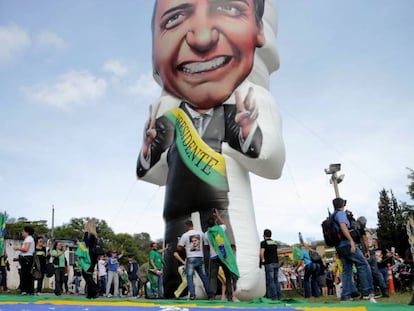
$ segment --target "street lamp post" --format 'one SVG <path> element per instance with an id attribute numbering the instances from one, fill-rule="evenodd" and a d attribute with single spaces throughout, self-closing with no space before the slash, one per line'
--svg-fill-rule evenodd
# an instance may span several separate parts
<path id="1" fill-rule="evenodd" d="M 325 169 L 325 173 L 332 176 L 331 177 L 330 182 L 333 184 L 336 198 L 340 197 L 339 193 L 338 184 L 344 180 L 345 175 L 343 175 L 337 176 L 337 171 L 338 173 L 341 169 L 341 164 L 330 164 L 328 169 Z"/>

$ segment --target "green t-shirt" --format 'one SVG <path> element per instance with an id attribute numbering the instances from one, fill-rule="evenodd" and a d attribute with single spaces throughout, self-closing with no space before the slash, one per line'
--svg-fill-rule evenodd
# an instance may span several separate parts
<path id="1" fill-rule="evenodd" d="M 163 269 L 163 261 L 161 253 L 157 251 L 153 250 L 151 250 L 149 254 L 149 263 L 152 259 L 153 260 L 155 265 L 158 271 Z M 151 263 L 150 263 L 149 264 L 149 269 L 153 269 L 153 267 Z"/>
<path id="2" fill-rule="evenodd" d="M 65 267 L 65 257 L 64 252 L 57 250 L 56 251 L 55 249 L 51 251 L 51 261 L 54 265 L 55 268 Z M 56 254 L 63 254 L 59 256 L 60 257 L 55 257 Z M 58 266 L 56 263 L 57 258 L 58 258 Z"/>

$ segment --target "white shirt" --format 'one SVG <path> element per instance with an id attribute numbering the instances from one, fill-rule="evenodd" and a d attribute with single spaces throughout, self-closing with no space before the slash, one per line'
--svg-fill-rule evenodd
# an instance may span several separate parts
<path id="1" fill-rule="evenodd" d="M 107 273 L 105 265 L 106 261 L 102 259 L 98 261 L 98 270 L 99 276 L 105 276 Z"/>
<path id="2" fill-rule="evenodd" d="M 202 257 L 204 257 L 203 248 L 204 245 L 208 245 L 208 242 L 203 232 L 201 231 L 196 230 L 192 229 L 184 233 L 181 237 L 179 241 L 178 245 L 183 246 L 185 247 L 186 253 L 187 258 Z"/>
<path id="3" fill-rule="evenodd" d="M 24 256 L 33 256 L 33 255 L 35 251 L 35 245 L 33 237 L 30 235 L 28 235 L 24 240 L 22 246 L 23 248 L 24 244 L 29 243 L 29 248 L 27 252 L 23 252 L 22 250 L 21 255 Z"/>

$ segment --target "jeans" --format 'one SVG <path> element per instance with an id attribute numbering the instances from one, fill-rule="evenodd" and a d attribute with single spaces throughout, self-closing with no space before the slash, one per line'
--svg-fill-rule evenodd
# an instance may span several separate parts
<path id="1" fill-rule="evenodd" d="M 388 290 L 388 268 L 386 267 L 384 268 L 379 269 L 380 272 L 383 278 L 385 285 L 386 283 L 386 287 Z"/>
<path id="2" fill-rule="evenodd" d="M 79 290 L 81 281 L 81 276 L 79 275 L 74 275 L 74 279 L 73 280 L 75 287 L 75 294 L 79 294 Z"/>
<path id="3" fill-rule="evenodd" d="M 100 276 L 99 279 L 99 292 L 101 296 L 102 294 L 102 296 L 106 294 L 107 282 L 108 281 L 107 278 L 107 274 Z"/>
<path id="4" fill-rule="evenodd" d="M 136 297 L 138 293 L 138 284 L 137 286 L 138 280 L 136 279 L 130 279 L 129 281 L 131 285 L 131 295 L 132 297 Z"/>
<path id="5" fill-rule="evenodd" d="M 195 271 L 197 272 L 202 282 L 207 295 L 210 297 L 212 296 L 210 292 L 210 286 L 208 278 L 205 271 L 204 260 L 202 257 L 191 257 L 186 259 L 186 271 L 187 277 L 188 289 L 190 293 L 190 299 L 194 299 L 196 296 L 194 282 L 193 278 L 194 276 Z"/>
<path id="6" fill-rule="evenodd" d="M 370 254 L 370 258 L 368 260 L 371 270 L 373 279 L 378 285 L 380 287 L 381 291 L 382 294 L 386 294 L 388 290 L 388 287 L 385 281 L 384 280 L 383 276 L 380 271 L 377 264 L 377 260 L 375 254 L 374 252 L 374 254 Z"/>
<path id="7" fill-rule="evenodd" d="M 372 275 L 370 267 L 361 250 L 356 246 L 355 253 L 351 253 L 350 246 L 351 245 L 347 245 L 336 249 L 343 266 L 342 281 L 343 289 L 341 297 L 342 300 L 346 300 L 350 298 L 352 294 L 355 290 L 352 281 L 352 265 L 355 264 L 357 269 L 359 279 L 362 293 L 363 296 L 367 296 L 374 293 Z"/>
<path id="8" fill-rule="evenodd" d="M 281 292 L 280 285 L 278 281 L 278 275 L 279 265 L 280 264 L 276 263 L 265 264 L 266 284 L 266 296 L 269 298 L 279 300 L 281 299 Z"/>
<path id="9" fill-rule="evenodd" d="M 304 297 L 307 298 L 311 297 L 311 293 L 313 297 L 319 297 L 320 295 L 319 287 L 318 282 L 318 275 L 320 267 L 319 264 L 312 262 L 306 265 L 305 264 L 304 283 Z"/>

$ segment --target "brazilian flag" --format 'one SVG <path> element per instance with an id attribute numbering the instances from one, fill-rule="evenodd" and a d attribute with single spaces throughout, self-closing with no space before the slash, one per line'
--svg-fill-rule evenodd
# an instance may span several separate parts
<path id="1" fill-rule="evenodd" d="M 8 215 L 7 215 L 5 211 L 4 213 L 0 213 L 0 256 L 3 256 L 4 252 L 4 240 L 6 233 L 6 223 Z"/>
<path id="2" fill-rule="evenodd" d="M 87 272 L 91 265 L 91 261 L 89 253 L 89 250 L 85 243 L 86 242 L 83 242 L 79 243 L 76 251 L 75 254 L 78 258 L 79 260 L 79 264 L 81 267 L 83 271 Z"/>
<path id="3" fill-rule="evenodd" d="M 301 254 L 301 249 L 296 247 L 293 250 L 293 259 L 296 260 L 300 260 Z"/>
<path id="4" fill-rule="evenodd" d="M 224 231 L 221 227 L 216 225 L 208 229 L 207 234 L 209 241 L 212 247 L 213 247 L 221 261 L 223 262 L 237 279 L 241 276 L 240 275 L 237 265 L 236 260 L 231 245 Z"/>

